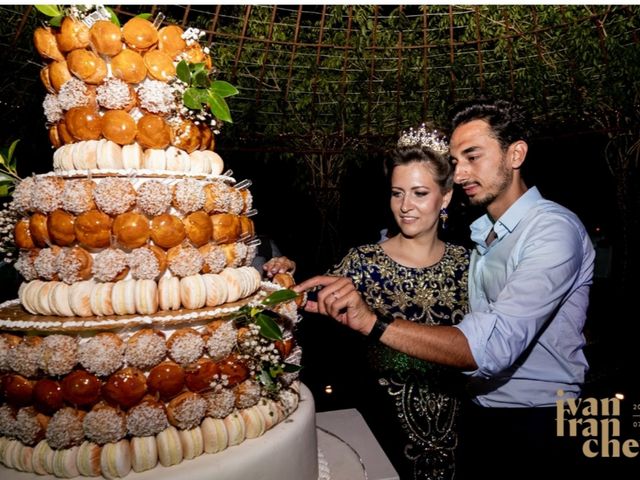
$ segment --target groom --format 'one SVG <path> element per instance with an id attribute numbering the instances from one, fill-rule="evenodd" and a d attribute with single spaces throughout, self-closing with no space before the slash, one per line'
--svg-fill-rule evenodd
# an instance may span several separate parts
<path id="1" fill-rule="evenodd" d="M 585 322 L 595 254 L 587 232 L 575 214 L 558 204 L 543 198 L 537 188 L 526 186 L 520 171 L 528 152 L 528 122 L 524 111 L 516 105 L 505 101 L 479 100 L 459 106 L 453 114 L 450 151 L 455 170 L 455 182 L 460 185 L 471 203 L 485 208 L 487 213 L 471 224 L 471 237 L 474 242 L 469 277 L 470 313 L 456 326 L 416 325 L 403 319 L 385 318 L 370 310 L 347 277 L 318 276 L 301 283 L 295 290 L 302 291 L 322 285 L 316 302 L 307 302 L 306 310 L 324 314 L 390 347 L 425 360 L 459 368 L 467 374 L 471 400 L 462 418 L 461 444 L 456 467 L 462 477 L 512 478 L 515 473 L 508 465 L 518 464 L 517 475 L 556 479 L 564 471 L 568 472 L 581 452 L 556 435 L 555 414 L 556 401 L 579 397 L 588 367 L 583 351 L 585 340 L 582 332 Z"/>

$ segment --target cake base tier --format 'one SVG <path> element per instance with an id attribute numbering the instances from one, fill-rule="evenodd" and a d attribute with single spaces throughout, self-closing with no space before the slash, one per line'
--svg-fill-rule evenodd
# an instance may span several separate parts
<path id="1" fill-rule="evenodd" d="M 259 437 L 246 440 L 237 446 L 233 446 L 214 454 L 203 454 L 193 460 L 184 460 L 179 464 L 169 467 L 157 466 L 153 469 L 138 473 L 131 471 L 125 478 L 129 480 L 172 480 L 178 478 L 187 478 L 191 480 L 209 480 L 213 478 L 229 480 L 280 480 L 284 479 L 311 480 L 318 480 L 318 456 L 315 420 L 315 406 L 312 394 L 305 385 L 300 385 L 301 397 L 297 409 L 283 421 Z M 4 480 L 31 480 L 54 479 L 58 477 L 15 471 L 0 465 L 0 477 Z"/>

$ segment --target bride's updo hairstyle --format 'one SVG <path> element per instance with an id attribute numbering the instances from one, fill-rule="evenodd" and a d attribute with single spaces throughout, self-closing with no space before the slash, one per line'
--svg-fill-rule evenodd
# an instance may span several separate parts
<path id="1" fill-rule="evenodd" d="M 453 189 L 453 177 L 454 169 L 449 158 L 449 145 L 444 136 L 438 130 L 428 130 L 423 123 L 417 130 L 410 129 L 402 134 L 399 139 L 396 148 L 392 150 L 385 163 L 385 173 L 390 180 L 394 168 L 401 165 L 405 165 L 415 162 L 425 163 L 432 173 L 436 182 L 440 187 L 443 194 Z"/>

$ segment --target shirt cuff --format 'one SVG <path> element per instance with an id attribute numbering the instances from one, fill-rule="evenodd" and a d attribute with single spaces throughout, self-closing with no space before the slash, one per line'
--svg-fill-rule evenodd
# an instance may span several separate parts
<path id="1" fill-rule="evenodd" d="M 495 327 L 497 319 L 496 315 L 487 313 L 475 312 L 466 315 L 460 323 L 454 326 L 460 330 L 467 339 L 471 352 L 475 362 L 478 367 L 476 370 L 464 371 L 465 375 L 487 377 L 490 376 L 486 372 L 487 352 L 486 350 L 489 339 Z"/>

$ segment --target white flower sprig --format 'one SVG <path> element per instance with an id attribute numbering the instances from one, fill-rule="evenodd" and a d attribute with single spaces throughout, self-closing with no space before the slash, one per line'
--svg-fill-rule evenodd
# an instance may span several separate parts
<path id="1" fill-rule="evenodd" d="M 0 259 L 6 263 L 10 264 L 16 260 L 17 252 L 14 241 L 14 237 L 12 233 L 15 225 L 19 217 L 19 214 L 12 203 L 5 202 L 2 206 L 2 210 L 0 212 Z"/>

